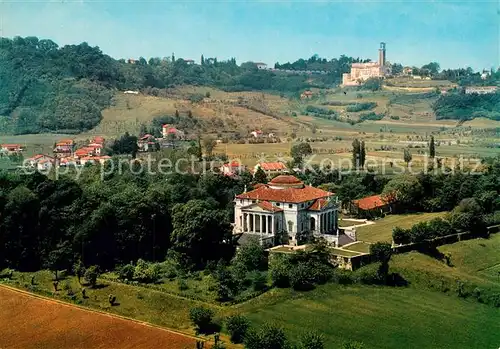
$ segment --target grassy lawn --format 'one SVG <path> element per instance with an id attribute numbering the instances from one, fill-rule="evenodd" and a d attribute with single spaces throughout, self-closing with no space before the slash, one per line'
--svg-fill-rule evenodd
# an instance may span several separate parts
<path id="1" fill-rule="evenodd" d="M 331 284 L 327 284 L 307 293 L 299 293 L 288 290 L 273 290 L 272 293 L 246 303 L 239 307 L 243 313 L 247 313 L 253 323 L 260 324 L 268 321 L 282 325 L 292 338 L 296 338 L 309 328 L 324 334 L 326 341 L 325 348 L 338 348 L 344 340 L 354 340 L 363 342 L 367 348 L 391 348 L 446 349 L 496 348 L 500 340 L 500 310 L 483 305 L 459 299 L 455 296 L 449 296 L 436 292 L 418 290 L 411 288 L 363 287 L 344 287 Z"/>
<path id="2" fill-rule="evenodd" d="M 370 251 L 370 244 L 365 243 L 361 241 L 345 247 L 344 248 L 351 251 L 355 251 L 363 253 L 369 253 Z"/>
<path id="3" fill-rule="evenodd" d="M 338 226 L 341 227 L 348 227 L 360 224 L 362 224 L 362 222 L 354 221 L 346 219 L 339 219 L 338 222 Z"/>
<path id="4" fill-rule="evenodd" d="M 409 228 L 419 222 L 431 220 L 431 219 L 444 216 L 447 212 L 439 212 L 435 213 L 425 213 L 411 214 L 389 215 L 382 219 L 375 221 L 375 224 L 357 228 L 357 239 L 361 241 L 372 242 L 382 241 L 391 242 L 392 240 L 392 231 L 394 227 Z"/>
<path id="5" fill-rule="evenodd" d="M 344 250 L 339 248 L 331 248 L 332 253 L 339 256 L 344 257 L 351 257 L 359 255 L 360 253 L 353 252 Z"/>

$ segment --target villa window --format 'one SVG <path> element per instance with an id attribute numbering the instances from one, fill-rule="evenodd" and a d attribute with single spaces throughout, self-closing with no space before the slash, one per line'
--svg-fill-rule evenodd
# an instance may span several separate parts
<path id="1" fill-rule="evenodd" d="M 291 204 L 289 204 L 288 207 L 291 208 L 294 206 Z"/>
<path id="2" fill-rule="evenodd" d="M 256 200 L 252 200 L 252 203 L 256 203 Z"/>
<path id="3" fill-rule="evenodd" d="M 280 206 L 280 203 L 276 203 L 276 206 Z"/>

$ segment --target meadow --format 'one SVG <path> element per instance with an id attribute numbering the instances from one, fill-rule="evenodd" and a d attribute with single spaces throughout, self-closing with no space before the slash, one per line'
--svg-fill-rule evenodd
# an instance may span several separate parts
<path id="1" fill-rule="evenodd" d="M 401 348 L 401 343 L 405 343 L 405 348 L 433 349 L 438 348 L 494 348 L 500 342 L 500 309 L 490 305 L 483 304 L 470 294 L 463 298 L 457 296 L 456 284 L 458 279 L 464 283 L 466 291 L 473 287 L 480 287 L 484 295 L 500 294 L 500 282 L 496 270 L 500 264 L 500 233 L 485 239 L 475 239 L 439 247 L 440 252 L 449 253 L 452 266 L 424 254 L 413 252 L 393 256 L 390 266 L 390 271 L 398 274 L 408 282 L 408 287 L 326 284 L 308 292 L 300 292 L 289 289 L 273 289 L 246 302 L 230 306 L 220 306 L 210 302 L 202 302 L 141 286 L 134 286 L 100 279 L 96 288 L 86 288 L 88 298 L 84 299 L 78 294 L 81 287 L 75 277 L 67 276 L 60 284 L 60 291 L 54 294 L 52 283 L 53 274 L 44 270 L 36 273 L 36 287 L 29 286 L 32 273 L 14 273 L 14 281 L 3 281 L 10 285 L 67 301 L 71 301 L 66 294 L 70 286 L 75 293 L 77 303 L 83 306 L 124 316 L 193 334 L 188 318 L 189 309 L 199 304 L 214 309 L 218 323 L 223 323 L 222 318 L 232 314 L 244 314 L 257 326 L 269 321 L 282 326 L 292 342 L 308 329 L 318 331 L 324 335 L 327 348 L 338 348 L 344 341 L 351 340 L 363 342 L 367 348 Z M 108 294 L 116 295 L 119 306 L 109 306 Z M 227 337 L 223 334 L 222 339 L 228 344 Z M 353 245 L 352 250 L 360 250 Z"/>
<path id="2" fill-rule="evenodd" d="M 356 229 L 357 237 L 358 240 L 372 243 L 380 241 L 387 242 L 392 242 L 392 231 L 394 227 L 411 228 L 414 224 L 425 221 L 428 221 L 434 218 L 443 217 L 447 212 L 437 212 L 435 213 L 426 213 L 406 214 L 388 215 L 381 219 L 375 220 L 375 224 L 360 227 Z"/>

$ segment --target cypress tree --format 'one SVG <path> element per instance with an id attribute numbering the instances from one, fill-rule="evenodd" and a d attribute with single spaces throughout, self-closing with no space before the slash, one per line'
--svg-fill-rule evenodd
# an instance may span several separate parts
<path id="1" fill-rule="evenodd" d="M 435 156 L 435 143 L 434 138 L 432 135 L 431 137 L 429 149 L 429 153 L 431 158 L 434 158 Z"/>

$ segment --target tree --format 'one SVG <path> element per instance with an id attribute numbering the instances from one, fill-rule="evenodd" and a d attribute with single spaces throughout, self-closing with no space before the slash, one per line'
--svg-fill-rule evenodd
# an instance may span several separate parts
<path id="1" fill-rule="evenodd" d="M 364 168 L 365 164 L 366 156 L 365 142 L 363 141 L 361 141 L 359 149 L 359 156 L 360 164 L 361 168 Z"/>
<path id="2" fill-rule="evenodd" d="M 257 330 L 251 329 L 246 334 L 244 341 L 246 349 L 283 349 L 287 348 L 287 340 L 283 329 L 274 325 L 269 323 L 265 323 L 264 325 Z"/>
<path id="3" fill-rule="evenodd" d="M 429 154 L 431 158 L 434 158 L 435 156 L 435 143 L 434 138 L 432 135 L 431 138 L 429 148 Z"/>
<path id="4" fill-rule="evenodd" d="M 95 287 L 97 282 L 97 280 L 100 274 L 100 269 L 98 266 L 94 265 L 92 266 L 91 266 L 85 271 L 84 278 L 91 286 L 91 287 Z"/>
<path id="5" fill-rule="evenodd" d="M 73 266 L 73 271 L 76 276 L 77 276 L 79 284 L 80 282 L 81 284 L 81 279 L 84 275 L 86 270 L 85 271 L 85 267 L 81 259 L 78 259 Z"/>
<path id="6" fill-rule="evenodd" d="M 226 319 L 226 327 L 230 335 L 230 339 L 232 343 L 239 344 L 237 343 L 242 343 L 248 330 L 250 326 L 250 322 L 245 316 L 241 315 L 232 315 Z"/>
<path id="7" fill-rule="evenodd" d="M 310 144 L 306 142 L 301 143 L 293 145 L 291 149 L 291 154 L 295 166 L 301 166 L 302 162 L 303 162 L 303 158 L 311 154 L 312 154 L 312 149 Z"/>
<path id="8" fill-rule="evenodd" d="M 236 280 L 231 272 L 231 270 L 224 265 L 223 261 L 219 261 L 217 268 L 214 274 L 217 285 L 217 289 L 218 299 L 221 301 L 226 301 L 232 298 L 237 294 L 238 290 L 238 284 Z"/>
<path id="9" fill-rule="evenodd" d="M 189 316 L 193 326 L 195 326 L 197 333 L 206 333 L 210 331 L 212 325 L 212 321 L 214 314 L 213 310 L 202 306 L 197 307 L 190 308 Z"/>
<path id="10" fill-rule="evenodd" d="M 393 63 L 391 67 L 391 71 L 392 75 L 397 75 L 403 72 L 403 67 L 402 65 L 398 63 Z"/>
<path id="11" fill-rule="evenodd" d="M 421 67 L 421 70 L 427 72 L 432 76 L 434 76 L 438 74 L 440 69 L 440 64 L 436 62 L 431 62 Z"/>
<path id="12" fill-rule="evenodd" d="M 248 271 L 263 270 L 267 265 L 265 250 L 257 237 L 251 237 L 251 239 L 244 245 L 239 248 L 233 260 L 233 265 L 237 264 L 241 265 Z"/>
<path id="13" fill-rule="evenodd" d="M 407 208 L 417 208 L 424 193 L 422 185 L 415 176 L 408 174 L 403 174 L 394 177 L 384 187 L 382 195 L 385 201 L 389 203 L 396 203 L 400 206 Z"/>
<path id="14" fill-rule="evenodd" d="M 213 138 L 209 137 L 207 137 L 203 139 L 203 144 L 205 151 L 205 153 L 209 156 L 211 156 L 214 148 L 215 148 L 216 144 L 216 142 Z"/>
<path id="15" fill-rule="evenodd" d="M 324 343 L 324 339 L 322 335 L 315 332 L 307 332 L 302 335 L 300 339 L 300 343 L 298 347 L 298 349 L 323 349 L 325 348 Z"/>
<path id="16" fill-rule="evenodd" d="M 281 287 L 282 288 L 290 286 L 290 273 L 292 265 L 291 264 L 288 256 L 283 254 L 278 254 L 272 258 L 270 264 L 269 271 L 273 285 L 277 287 Z"/>
<path id="17" fill-rule="evenodd" d="M 377 242 L 377 243 L 370 245 L 370 254 L 374 261 L 380 262 L 380 266 L 378 272 L 380 276 L 386 280 L 388 274 L 389 268 L 389 262 L 393 253 L 391 245 L 388 243 L 381 242 Z"/>
<path id="18" fill-rule="evenodd" d="M 264 184 L 268 182 L 268 179 L 266 173 L 262 170 L 263 169 L 259 166 L 255 172 L 254 175 L 254 183 L 260 183 Z"/>
<path id="19" fill-rule="evenodd" d="M 120 139 L 115 140 L 111 147 L 112 152 L 115 154 L 130 154 L 134 159 L 136 155 L 138 150 L 137 137 L 135 136 L 131 136 L 127 131 L 126 133 L 119 138 Z"/>
<path id="20" fill-rule="evenodd" d="M 367 79 L 361 87 L 361 89 L 375 91 L 381 90 L 382 88 L 382 79 L 380 78 L 373 77 L 368 79 Z"/>
<path id="21" fill-rule="evenodd" d="M 404 151 L 404 160 L 406 163 L 408 167 L 409 165 L 409 164 L 412 160 L 412 156 L 410 151 L 408 150 L 410 149 L 405 148 Z"/>
<path id="22" fill-rule="evenodd" d="M 203 266 L 210 260 L 218 260 L 233 254 L 233 246 L 227 241 L 231 241 L 231 227 L 225 212 L 216 208 L 212 204 L 207 201 L 199 200 L 191 200 L 184 204 L 178 204 L 173 207 L 172 212 L 172 219 L 173 231 L 171 237 L 171 241 L 173 249 L 178 252 L 185 258 L 199 266 Z"/>
<path id="23" fill-rule="evenodd" d="M 55 280 L 58 281 L 58 270 L 67 270 L 70 265 L 71 267 L 70 261 L 72 257 L 72 250 L 69 241 L 64 241 L 57 244 L 56 248 L 49 253 L 48 258 L 47 265 L 50 270 L 54 271 L 55 275 Z"/>
<path id="24" fill-rule="evenodd" d="M 361 146 L 361 144 L 359 140 L 358 139 L 354 139 L 352 143 L 353 148 L 352 151 L 352 155 L 353 165 L 356 169 L 359 168 L 360 164 Z"/>

